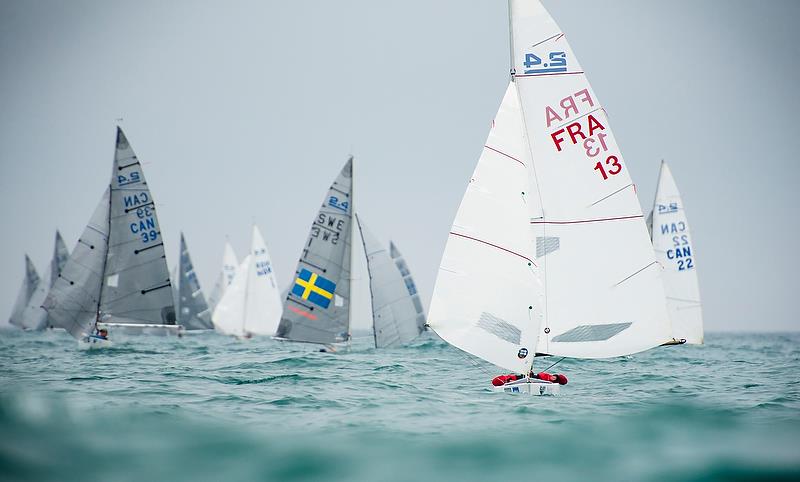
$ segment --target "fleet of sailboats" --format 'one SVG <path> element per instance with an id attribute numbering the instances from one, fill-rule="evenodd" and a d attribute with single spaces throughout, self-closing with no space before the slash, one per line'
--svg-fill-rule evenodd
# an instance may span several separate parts
<path id="1" fill-rule="evenodd" d="M 25 275 L 8 322 L 25 330 L 62 327 L 85 345 L 108 346 L 110 333 L 182 334 L 183 330 L 213 330 L 238 337 L 271 336 L 278 340 L 324 345 L 327 351 L 351 340 L 353 276 L 354 245 L 361 240 L 367 268 L 373 338 L 376 349 L 408 344 L 428 327 L 448 344 L 513 373 L 495 383 L 497 391 L 538 395 L 557 394 L 566 377 L 534 372 L 536 357 L 606 358 L 632 354 L 665 344 L 703 344 L 703 320 L 692 239 L 681 195 L 667 164 L 662 162 L 653 208 L 646 221 L 632 180 L 605 111 L 563 32 L 538 0 L 508 0 L 511 77 L 448 234 L 427 316 L 406 262 L 393 242 L 386 247 L 355 212 L 352 155 L 329 187 L 312 225 L 287 291 L 281 293 L 262 232 L 253 224 L 249 253 L 239 262 L 229 241 L 225 243 L 221 271 L 206 302 L 182 232 L 178 270 L 170 277 L 154 198 L 139 161 L 121 128 L 117 128 L 111 179 L 71 254 L 57 231 L 50 269 L 41 278 L 29 256 L 25 255 Z"/>

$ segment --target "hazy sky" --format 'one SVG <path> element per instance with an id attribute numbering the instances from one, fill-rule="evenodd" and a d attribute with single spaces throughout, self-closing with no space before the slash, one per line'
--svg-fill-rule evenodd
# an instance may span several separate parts
<path id="1" fill-rule="evenodd" d="M 282 284 L 287 286 L 321 198 L 351 152 L 355 155 L 356 208 L 377 236 L 394 239 L 405 254 L 427 306 L 448 231 L 508 81 L 508 28 L 506 0 L 304 1 L 54 1 L 0 0 L 0 195 L 4 230 L 0 255 L 0 318 L 6 322 L 24 273 L 23 255 L 28 252 L 42 273 L 50 259 L 55 228 L 60 228 L 71 250 L 109 181 L 117 117 L 142 163 L 155 198 L 171 265 L 176 263 L 180 230 L 184 232 L 206 293 L 218 273 L 226 234 L 241 257 L 248 250 L 251 222 L 261 226 Z M 640 1 L 603 2 L 572 0 L 544 2 L 567 36 L 605 107 L 646 211 L 651 206 L 660 158 L 667 159 L 682 192 L 692 228 L 707 330 L 800 330 L 796 308 L 799 229 L 794 197 L 800 177 L 798 126 L 800 67 L 799 1 Z M 625 256 L 608 246 L 607 256 Z"/>

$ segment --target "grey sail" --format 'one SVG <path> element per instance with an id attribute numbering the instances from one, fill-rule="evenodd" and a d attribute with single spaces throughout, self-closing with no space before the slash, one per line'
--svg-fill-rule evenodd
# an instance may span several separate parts
<path id="1" fill-rule="evenodd" d="M 79 339 L 92 333 L 97 319 L 104 268 L 107 254 L 110 198 L 109 189 L 106 190 L 95 211 L 63 268 L 61 275 L 53 285 L 43 304 L 48 313 L 49 322 L 55 327 L 62 327 Z"/>
<path id="2" fill-rule="evenodd" d="M 375 346 L 379 348 L 392 346 L 410 342 L 420 334 L 423 327 L 418 325 L 416 309 L 402 275 L 395 265 L 387 250 L 366 227 L 358 214 L 356 217 L 365 251 L 370 284 L 374 330 L 374 336 Z"/>
<path id="3" fill-rule="evenodd" d="M 28 255 L 25 255 L 25 275 L 9 319 L 9 323 L 20 328 L 25 328 L 25 315 L 26 307 L 41 281 L 36 269 Z"/>
<path id="4" fill-rule="evenodd" d="M 276 336 L 287 340 L 325 344 L 349 340 L 350 276 L 352 213 L 353 206 L 352 185 L 352 156 L 347 162 L 330 188 L 312 225 L 287 296 Z"/>
<path id="5" fill-rule="evenodd" d="M 177 305 L 177 315 L 178 323 L 182 325 L 188 330 L 212 329 L 213 327 L 208 306 L 199 284 L 183 234 L 181 232 L 180 249 L 180 257 Z"/>
<path id="6" fill-rule="evenodd" d="M 110 185 L 110 212 L 108 252 L 100 300 L 100 321 L 115 323 L 130 323 L 175 324 L 175 308 L 160 226 L 156 214 L 156 207 L 140 163 L 122 131 L 118 127 L 115 154 Z"/>
<path id="7" fill-rule="evenodd" d="M 390 241 L 390 255 L 402 277 L 408 293 L 414 306 L 416 315 L 416 324 L 420 333 L 425 331 L 426 322 L 424 309 L 414 281 L 406 262 L 394 243 Z"/>
<path id="8" fill-rule="evenodd" d="M 51 282 L 49 288 L 53 286 L 60 275 L 69 257 L 69 251 L 59 231 L 56 231 L 55 244 L 53 257 L 50 264 L 51 278 Z"/>

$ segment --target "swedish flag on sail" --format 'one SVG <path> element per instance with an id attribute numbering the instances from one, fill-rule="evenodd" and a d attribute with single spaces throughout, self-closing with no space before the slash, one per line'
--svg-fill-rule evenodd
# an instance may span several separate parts
<path id="1" fill-rule="evenodd" d="M 323 308 L 327 309 L 330 303 L 333 298 L 336 285 L 335 283 L 312 272 L 306 269 L 302 269 L 299 274 L 292 289 L 293 294 L 305 300 L 307 300 Z"/>

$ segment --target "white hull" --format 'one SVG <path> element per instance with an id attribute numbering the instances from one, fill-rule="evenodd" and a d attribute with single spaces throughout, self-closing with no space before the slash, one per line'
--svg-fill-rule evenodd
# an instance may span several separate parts
<path id="1" fill-rule="evenodd" d="M 174 336 L 182 336 L 185 331 L 182 325 L 145 324 L 127 323 L 102 323 L 97 323 L 97 329 L 107 329 L 110 337 L 115 334 L 130 335 Z"/>
<path id="2" fill-rule="evenodd" d="M 509 382 L 502 386 L 492 387 L 494 392 L 516 393 L 534 396 L 545 395 L 560 395 L 560 385 L 553 383 L 537 380 L 520 380 L 522 381 Z"/>
<path id="3" fill-rule="evenodd" d="M 94 336 L 90 336 L 85 338 L 78 341 L 79 349 L 84 350 L 92 350 L 109 348 L 113 346 L 113 344 L 110 340 L 101 338 Z"/>

